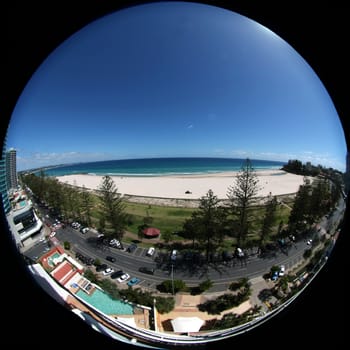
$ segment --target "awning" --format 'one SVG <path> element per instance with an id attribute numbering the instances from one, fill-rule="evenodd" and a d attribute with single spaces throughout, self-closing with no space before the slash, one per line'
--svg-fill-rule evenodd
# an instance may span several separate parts
<path id="1" fill-rule="evenodd" d="M 204 322 L 203 320 L 197 317 L 179 317 L 177 318 L 171 321 L 171 322 L 174 332 L 178 333 L 182 333 L 197 332 L 199 331 Z"/>
<path id="2" fill-rule="evenodd" d="M 117 320 L 119 321 L 130 326 L 137 328 L 137 327 L 134 317 L 127 318 L 119 317 L 118 315 Z"/>

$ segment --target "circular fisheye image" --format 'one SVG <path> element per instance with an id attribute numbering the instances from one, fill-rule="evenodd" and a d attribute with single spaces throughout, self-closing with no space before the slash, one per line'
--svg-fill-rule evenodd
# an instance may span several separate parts
<path id="1" fill-rule="evenodd" d="M 4 139 L 0 169 L 2 207 L 9 236 L 31 280 L 63 309 L 95 332 L 124 345 L 163 349 L 206 346 L 247 334 L 284 314 L 306 293 L 329 262 L 343 228 L 349 184 L 349 160 L 343 128 L 330 96 L 315 72 L 293 47 L 268 28 L 237 12 L 208 4 L 172 1 L 140 4 L 110 12 L 77 30 L 50 53 L 28 81 L 15 106 Z"/>

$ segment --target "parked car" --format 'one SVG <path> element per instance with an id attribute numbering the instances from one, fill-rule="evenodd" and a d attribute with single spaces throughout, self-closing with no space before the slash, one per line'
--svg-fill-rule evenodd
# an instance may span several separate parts
<path id="1" fill-rule="evenodd" d="M 136 243 L 132 243 L 127 249 L 128 252 L 131 253 L 135 251 L 137 247 L 137 244 Z"/>
<path id="2" fill-rule="evenodd" d="M 279 276 L 279 272 L 278 271 L 274 271 L 271 277 L 272 282 L 273 281 L 276 281 L 277 280 Z"/>
<path id="3" fill-rule="evenodd" d="M 281 265 L 280 268 L 279 272 L 279 276 L 284 276 L 285 272 L 285 265 Z"/>
<path id="4" fill-rule="evenodd" d="M 170 258 L 172 260 L 176 260 L 177 254 L 177 250 L 172 250 Z"/>
<path id="5" fill-rule="evenodd" d="M 108 266 L 105 264 L 99 264 L 101 265 L 97 265 L 96 268 L 96 272 L 100 272 L 106 270 Z"/>
<path id="6" fill-rule="evenodd" d="M 114 271 L 114 269 L 113 269 L 109 267 L 103 271 L 103 275 L 107 276 L 108 275 L 112 274 Z"/>
<path id="7" fill-rule="evenodd" d="M 87 227 L 82 227 L 80 230 L 80 232 L 84 234 L 88 232 L 89 230 L 89 228 Z"/>
<path id="8" fill-rule="evenodd" d="M 130 279 L 127 284 L 129 286 L 133 286 L 139 283 L 140 281 L 141 280 L 136 277 L 134 277 Z"/>
<path id="9" fill-rule="evenodd" d="M 106 256 L 106 260 L 107 260 L 114 263 L 116 260 L 117 259 L 111 256 Z"/>
<path id="10" fill-rule="evenodd" d="M 239 258 L 240 258 L 244 257 L 244 253 L 242 249 L 238 247 L 237 246 L 236 253 Z"/>
<path id="11" fill-rule="evenodd" d="M 312 239 L 310 239 L 307 241 L 307 245 L 312 245 Z"/>
<path id="12" fill-rule="evenodd" d="M 153 275 L 155 270 L 153 268 L 145 267 L 141 267 L 139 268 L 139 272 L 140 272 L 148 274 Z"/>
<path id="13" fill-rule="evenodd" d="M 150 247 L 147 252 L 146 255 L 149 256 L 153 256 L 153 255 L 155 252 L 155 248 L 154 247 Z"/>
<path id="14" fill-rule="evenodd" d="M 122 283 L 127 281 L 130 277 L 130 275 L 126 273 L 125 273 L 118 278 L 117 279 L 118 282 Z"/>
<path id="15" fill-rule="evenodd" d="M 110 277 L 112 278 L 110 279 L 114 279 L 118 278 L 124 274 L 125 273 L 121 270 L 119 270 L 117 271 L 112 273 Z"/>
<path id="16" fill-rule="evenodd" d="M 109 244 L 112 248 L 113 247 L 120 249 L 122 248 L 121 242 L 118 240 L 114 238 L 115 239 L 110 240 Z"/>

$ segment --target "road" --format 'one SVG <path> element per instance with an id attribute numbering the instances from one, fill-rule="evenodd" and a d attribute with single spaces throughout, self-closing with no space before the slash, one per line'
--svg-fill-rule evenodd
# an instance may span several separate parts
<path id="1" fill-rule="evenodd" d="M 302 261 L 304 251 L 309 248 L 306 239 L 298 242 L 290 242 L 283 249 L 279 248 L 263 258 L 259 256 L 253 251 L 246 251 L 246 259 L 234 258 L 228 261 L 224 262 L 221 257 L 214 257 L 214 262 L 206 263 L 204 256 L 195 256 L 190 258 L 180 254 L 177 257 L 172 269 L 168 251 L 157 251 L 153 257 L 146 256 L 147 248 L 138 247 L 133 253 L 126 252 L 127 244 L 124 245 L 124 250 L 117 249 L 96 243 L 97 233 L 92 230 L 84 234 L 70 227 L 57 229 L 55 237 L 61 242 L 68 241 L 71 245 L 71 252 L 78 252 L 84 255 L 101 261 L 116 270 L 122 270 L 140 279 L 139 286 L 154 289 L 156 285 L 167 279 L 171 279 L 173 269 L 173 278 L 182 280 L 189 286 L 195 286 L 207 279 L 211 280 L 214 284 L 210 291 L 225 291 L 231 282 L 242 277 L 252 278 L 268 273 L 273 265 L 285 265 L 287 271 Z M 313 238 L 335 228 L 341 219 L 345 209 L 345 203 L 341 200 L 338 207 L 329 218 L 324 217 L 309 238 Z M 40 256 L 49 249 L 49 245 L 46 241 L 36 244 L 24 254 L 31 258 Z M 145 274 L 138 271 L 141 266 L 155 269 L 154 275 Z M 116 258 L 115 264 L 107 260 L 105 256 L 112 256 Z M 46 219 L 50 225 L 50 219 Z M 41 213 L 45 216 L 45 212 Z"/>

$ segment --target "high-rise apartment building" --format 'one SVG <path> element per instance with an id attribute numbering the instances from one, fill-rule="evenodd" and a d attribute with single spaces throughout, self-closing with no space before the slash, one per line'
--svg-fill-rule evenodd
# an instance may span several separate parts
<path id="1" fill-rule="evenodd" d="M 344 178 L 345 184 L 345 192 L 348 193 L 350 192 L 350 152 L 347 152 L 346 161 L 346 170 Z"/>
<path id="2" fill-rule="evenodd" d="M 6 165 L 6 161 L 5 146 L 2 151 L 1 157 L 0 160 L 0 190 L 2 203 L 5 214 L 9 213 L 11 209 L 11 207 L 8 195 L 7 180 Z"/>
<path id="3" fill-rule="evenodd" d="M 7 185 L 8 190 L 13 189 L 17 189 L 18 182 L 17 179 L 16 155 L 16 150 L 12 148 L 6 152 L 6 163 Z"/>

